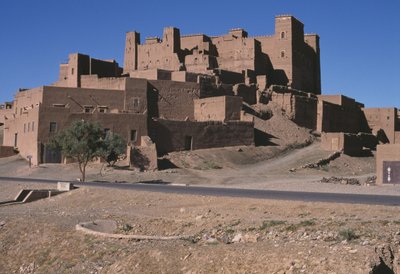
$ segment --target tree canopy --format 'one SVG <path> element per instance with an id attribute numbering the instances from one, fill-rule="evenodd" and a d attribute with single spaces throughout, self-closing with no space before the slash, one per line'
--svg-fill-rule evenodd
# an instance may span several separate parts
<path id="1" fill-rule="evenodd" d="M 104 137 L 104 133 L 99 124 L 81 120 L 79 121 L 75 121 L 67 128 L 58 134 L 52 139 L 50 144 L 54 147 L 59 148 L 64 156 L 74 158 L 78 163 L 80 172 L 82 176 L 80 180 L 85 181 L 87 164 L 96 157 L 100 157 L 107 161 L 111 166 L 118 160 L 118 156 L 124 152 L 125 143 L 122 137 L 109 131 Z"/>

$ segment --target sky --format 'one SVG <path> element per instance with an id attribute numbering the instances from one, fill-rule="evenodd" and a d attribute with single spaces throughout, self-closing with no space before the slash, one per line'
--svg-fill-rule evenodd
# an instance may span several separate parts
<path id="1" fill-rule="evenodd" d="M 284 14 L 291 14 L 304 23 L 306 33 L 317 33 L 320 37 L 322 94 L 343 94 L 353 98 L 369 107 L 400 107 L 400 25 L 399 20 L 400 0 L 379 1 L 375 0 L 337 0 L 333 1 L 313 0 L 278 0 L 242 1 L 210 0 L 194 1 L 116 0 L 112 1 L 100 0 L 0 0 L 0 59 L 2 63 L 0 67 L 0 102 L 11 101 L 19 88 L 31 88 L 50 84 L 58 80 L 59 64 L 68 62 L 68 54 L 79 52 L 100 59 L 115 59 L 122 67 L 126 32 L 135 30 L 141 33 L 142 43 L 145 37 L 162 36 L 162 29 L 167 26 L 179 27 L 182 35 L 200 33 L 211 35 L 223 35 L 233 28 L 243 27 L 251 36 L 260 35 L 270 35 L 274 33 L 274 16 Z"/>

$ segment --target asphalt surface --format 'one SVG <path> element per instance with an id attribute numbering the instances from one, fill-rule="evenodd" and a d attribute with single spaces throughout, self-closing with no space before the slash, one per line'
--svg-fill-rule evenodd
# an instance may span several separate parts
<path id="1" fill-rule="evenodd" d="M 338 193 L 299 192 L 287 191 L 265 190 L 248 189 L 226 188 L 195 186 L 191 186 L 175 185 L 168 182 L 156 181 L 149 181 L 140 183 L 132 183 L 122 182 L 118 183 L 112 182 L 89 182 L 81 183 L 73 182 L 76 187 L 96 187 L 120 189 L 152 192 L 169 193 L 193 195 L 249 198 L 283 200 L 298 201 L 315 202 L 344 203 L 355 204 L 368 204 L 394 206 L 400 206 L 400 196 L 378 195 L 346 194 Z M 14 182 L 37 183 L 45 183 L 54 184 L 61 180 L 38 179 L 14 177 L 0 177 L 0 181 L 10 183 Z"/>

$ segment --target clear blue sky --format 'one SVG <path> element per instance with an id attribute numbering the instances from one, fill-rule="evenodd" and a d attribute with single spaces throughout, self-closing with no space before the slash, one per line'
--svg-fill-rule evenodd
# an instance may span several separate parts
<path id="1" fill-rule="evenodd" d="M 2 0 L 0 4 L 0 90 L 0 102 L 11 100 L 18 88 L 29 88 L 49 84 L 57 80 L 59 63 L 66 62 L 69 53 L 80 52 L 102 59 L 116 59 L 122 66 L 125 36 L 126 31 L 138 30 L 141 34 L 142 40 L 148 36 L 162 36 L 162 29 L 166 26 L 175 26 L 181 29 L 181 34 L 204 33 L 210 35 L 220 35 L 235 27 L 245 28 L 251 35 L 274 34 L 274 15 L 291 14 L 304 23 L 306 33 L 319 33 L 321 40 L 321 61 L 322 89 L 324 94 L 335 94 L 340 93 L 352 97 L 370 107 L 400 107 L 400 33 L 399 26 L 400 0 L 379 1 L 375 0 L 338 0 L 334 1 L 314 0 L 282 0 L 238 1 L 212 0 L 192 1 L 119 0 L 111 1 L 99 0 L 95 1 L 85 0 Z"/>

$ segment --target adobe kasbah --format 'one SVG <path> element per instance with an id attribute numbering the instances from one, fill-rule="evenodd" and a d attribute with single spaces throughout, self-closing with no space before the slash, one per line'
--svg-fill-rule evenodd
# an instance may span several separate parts
<path id="1" fill-rule="evenodd" d="M 181 35 L 179 28 L 165 27 L 162 38 L 152 37 L 141 41 L 140 32 L 130 32 L 126 34 L 124 62 L 122 67 L 114 60 L 102 60 L 78 53 L 70 54 L 68 63 L 60 65 L 59 79 L 51 85 L 28 89 L 20 89 L 12 102 L 3 103 L 0 110 L 1 140 L 0 155 L 4 158 L 17 152 L 24 158 L 30 157 L 33 165 L 45 163 L 61 163 L 63 158 L 60 152 L 50 149 L 49 140 L 76 120 L 96 121 L 105 129 L 122 135 L 127 142 L 127 153 L 129 161 L 132 148 L 137 147 L 151 159 L 147 169 L 157 169 L 157 157 L 173 151 L 191 150 L 231 146 L 251 146 L 264 144 L 269 136 L 275 136 L 273 128 L 265 129 L 264 124 L 270 117 L 261 111 L 263 106 L 274 105 L 279 107 L 286 117 L 301 127 L 307 128 L 321 138 L 321 147 L 326 150 L 337 151 L 350 155 L 359 155 L 366 149 L 377 150 L 377 183 L 394 183 L 395 178 L 385 173 L 388 165 L 396 160 L 400 150 L 400 111 L 395 108 L 364 108 L 363 104 L 343 95 L 321 95 L 320 54 L 318 34 L 304 34 L 304 25 L 292 15 L 275 16 L 275 34 L 251 37 L 244 29 L 233 29 L 221 36 L 208 36 L 204 34 Z"/>

